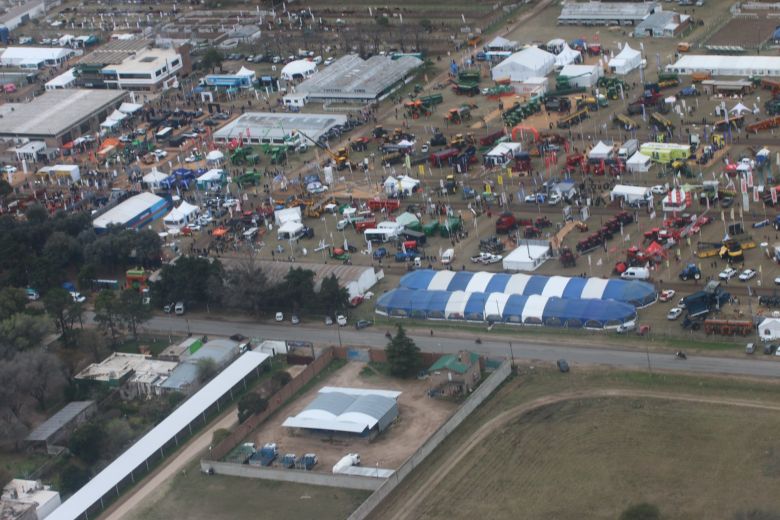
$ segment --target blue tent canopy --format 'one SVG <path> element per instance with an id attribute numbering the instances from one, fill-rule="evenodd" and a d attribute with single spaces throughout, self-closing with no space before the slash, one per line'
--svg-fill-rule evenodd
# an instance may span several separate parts
<path id="1" fill-rule="evenodd" d="M 645 282 L 621 280 L 610 280 L 607 284 L 602 299 L 609 299 L 626 302 L 638 307 L 643 307 L 656 301 L 657 293 L 654 286 Z"/>
<path id="2" fill-rule="evenodd" d="M 472 293 L 465 307 L 464 314 L 465 319 L 482 321 L 484 318 L 484 311 L 487 298 L 488 295 L 484 293 Z"/>
<path id="3" fill-rule="evenodd" d="M 490 281 L 487 285 L 485 292 L 489 293 L 496 292 L 504 292 L 507 284 L 510 278 L 510 275 L 502 273 L 500 273 L 493 276 Z"/>
<path id="4" fill-rule="evenodd" d="M 578 277 L 576 278 L 571 278 L 563 292 L 562 295 L 563 298 L 578 298 L 581 296 L 583 288 L 584 288 L 587 282 L 587 278 Z"/>
<path id="5" fill-rule="evenodd" d="M 447 290 L 452 291 L 465 290 L 468 284 L 472 277 L 470 272 L 460 271 L 455 274 L 453 278 L 450 282 L 448 286 Z"/>

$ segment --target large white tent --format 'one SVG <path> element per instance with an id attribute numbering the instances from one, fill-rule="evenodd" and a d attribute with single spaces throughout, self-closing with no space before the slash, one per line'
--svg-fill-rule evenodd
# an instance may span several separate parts
<path id="1" fill-rule="evenodd" d="M 508 78 L 512 81 L 518 82 L 526 80 L 530 78 L 545 76 L 551 72 L 555 66 L 555 55 L 535 47 L 530 47 L 512 55 L 501 62 L 492 69 L 491 73 L 494 80 L 504 79 Z"/>
<path id="2" fill-rule="evenodd" d="M 317 70 L 316 64 L 308 60 L 296 60 L 289 63 L 283 67 L 280 74 L 282 79 L 289 81 L 296 79 L 306 79 L 313 75 Z"/>
<path id="3" fill-rule="evenodd" d="M 154 168 L 150 172 L 143 176 L 142 181 L 147 185 L 149 189 L 154 190 L 158 190 L 161 186 L 161 182 L 166 179 L 168 175 Z"/>
<path id="4" fill-rule="evenodd" d="M 609 67 L 614 73 L 623 75 L 627 74 L 636 68 L 640 66 L 642 58 L 640 52 L 633 49 L 626 43 L 620 53 L 609 61 Z"/>
<path id="5" fill-rule="evenodd" d="M 759 335 L 762 341 L 768 341 L 775 340 L 780 338 L 780 319 L 771 317 L 772 318 L 765 318 L 758 326 Z"/>
<path id="6" fill-rule="evenodd" d="M 636 152 L 627 160 L 626 165 L 627 170 L 631 172 L 638 173 L 648 172 L 652 165 L 652 161 L 650 157 L 641 153 L 642 152 Z"/>
<path id="7" fill-rule="evenodd" d="M 577 64 L 570 64 L 563 67 L 559 73 L 559 76 L 564 76 L 568 78 L 569 84 L 576 86 L 588 88 L 595 86 L 602 75 L 602 68 L 596 64 L 591 65 Z"/>
<path id="8" fill-rule="evenodd" d="M 601 141 L 599 141 L 588 154 L 588 160 L 608 160 L 613 153 L 613 146 L 608 145 Z"/>

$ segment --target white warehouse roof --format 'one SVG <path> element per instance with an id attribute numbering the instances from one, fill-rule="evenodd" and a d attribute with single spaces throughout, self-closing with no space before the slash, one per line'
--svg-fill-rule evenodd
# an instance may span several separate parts
<path id="1" fill-rule="evenodd" d="M 714 75 L 735 76 L 780 76 L 780 56 L 769 56 L 757 55 L 748 57 L 742 56 L 720 55 L 685 55 L 673 64 L 667 66 L 666 70 L 684 74 L 688 74 L 696 72 L 709 72 Z"/>
<path id="2" fill-rule="evenodd" d="M 143 192 L 124 201 L 102 215 L 93 220 L 93 227 L 102 229 L 106 228 L 110 225 L 124 225 L 144 211 L 148 210 L 157 204 L 164 201 L 164 199 L 149 192 Z"/>
<path id="3" fill-rule="evenodd" d="M 389 413 L 396 407 L 396 400 L 401 392 L 383 390 L 348 388 L 324 387 L 319 392 L 317 396 L 306 408 L 294 417 L 287 417 L 282 426 L 289 427 L 357 433 L 361 433 L 374 427 Z"/>
<path id="4" fill-rule="evenodd" d="M 71 48 L 52 47 L 8 47 L 0 56 L 0 64 L 8 66 L 17 66 L 27 64 L 36 64 L 48 61 L 58 61 L 66 58 L 75 53 Z"/>
<path id="5" fill-rule="evenodd" d="M 84 513 L 89 507 L 97 502 L 136 469 L 222 397 L 225 393 L 263 363 L 270 355 L 250 351 L 245 353 L 230 365 L 199 391 L 183 403 L 166 418 L 110 464 L 46 518 L 52 520 L 74 520 Z"/>

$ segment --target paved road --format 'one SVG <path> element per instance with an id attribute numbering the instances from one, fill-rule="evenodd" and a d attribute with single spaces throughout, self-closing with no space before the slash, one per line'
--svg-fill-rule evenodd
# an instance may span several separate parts
<path id="1" fill-rule="evenodd" d="M 563 357 L 571 364 L 581 363 L 585 364 L 644 369 L 648 367 L 648 355 L 651 369 L 776 378 L 780 376 L 780 364 L 771 359 L 758 356 L 743 359 L 698 355 L 690 356 L 687 361 L 676 360 L 671 354 L 656 353 L 633 350 L 617 350 L 613 348 L 584 347 L 573 345 L 554 345 L 524 340 L 512 341 L 512 352 L 516 360 L 535 360 L 552 362 Z M 369 346 L 381 348 L 386 344 L 385 329 L 366 329 L 359 331 L 349 327 L 339 329 L 335 327 L 293 326 L 288 323 L 278 325 L 271 323 L 231 322 L 191 317 L 159 316 L 144 324 L 147 330 L 165 333 L 179 334 L 186 333 L 227 336 L 237 333 L 250 337 L 270 339 L 308 341 L 318 344 L 339 344 L 339 331 L 343 345 Z M 486 340 L 481 344 L 476 344 L 473 335 L 462 331 L 453 331 L 453 337 L 438 330 L 436 336 L 420 335 L 412 337 L 422 351 L 439 352 L 455 352 L 465 349 L 495 356 L 510 356 L 509 342 L 505 340 Z"/>

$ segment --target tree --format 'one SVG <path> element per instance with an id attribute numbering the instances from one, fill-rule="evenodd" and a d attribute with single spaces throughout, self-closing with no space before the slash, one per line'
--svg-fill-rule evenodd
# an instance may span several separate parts
<path id="1" fill-rule="evenodd" d="M 64 365 L 57 356 L 38 349 L 17 355 L 13 362 L 17 372 L 17 376 L 20 380 L 20 386 L 31 396 L 36 400 L 39 409 L 45 409 L 50 399 L 61 392 L 67 383 L 64 373 Z"/>
<path id="2" fill-rule="evenodd" d="M 420 20 L 419 24 L 426 32 L 431 33 L 433 29 L 433 25 L 430 19 L 425 18 L 425 19 Z"/>
<path id="3" fill-rule="evenodd" d="M 403 326 L 398 324 L 396 333 L 388 343 L 385 349 L 388 364 L 392 375 L 405 378 L 415 375 L 421 363 L 420 350 L 416 345 L 412 339 L 407 336 Z"/>
<path id="4" fill-rule="evenodd" d="M 116 418 L 108 421 L 105 427 L 105 451 L 108 456 L 112 456 L 120 452 L 133 437 L 133 431 L 127 420 L 122 418 Z"/>
<path id="5" fill-rule="evenodd" d="M 78 286 L 83 289 L 91 287 L 92 282 L 97 276 L 97 270 L 94 264 L 88 263 L 82 265 L 78 272 L 77 279 Z"/>
<path id="6" fill-rule="evenodd" d="M 16 353 L 39 347 L 41 346 L 46 336 L 52 332 L 53 328 L 50 319 L 45 316 L 33 315 L 18 313 L 0 322 L 0 357 L 4 357 L 8 359 L 12 358 Z"/>
<path id="7" fill-rule="evenodd" d="M 48 211 L 41 205 L 37 203 L 29 205 L 25 212 L 25 216 L 28 222 L 35 224 L 40 224 L 48 220 Z"/>
<path id="8" fill-rule="evenodd" d="M 221 71 L 224 58 L 222 54 L 217 48 L 213 47 L 209 47 L 206 51 L 203 57 L 202 62 L 205 68 L 206 68 L 210 71 L 218 67 Z"/>
<path id="9" fill-rule="evenodd" d="M 380 14 L 375 19 L 376 24 L 380 26 L 381 27 L 388 27 L 389 25 L 389 21 L 388 17 L 385 16 Z"/>
<path id="10" fill-rule="evenodd" d="M 119 301 L 119 317 L 132 334 L 134 339 L 138 338 L 137 330 L 139 325 L 152 318 L 151 306 L 143 303 L 143 298 L 140 292 L 133 290 L 126 290 L 121 293 Z"/>
<path id="11" fill-rule="evenodd" d="M 311 306 L 316 300 L 314 289 L 314 272 L 298 267 L 289 270 L 285 276 L 284 280 L 281 285 L 281 290 L 277 292 L 277 297 L 280 297 L 280 301 L 285 307 L 290 308 L 295 312 L 299 312 L 301 308 Z"/>
<path id="12" fill-rule="evenodd" d="M 116 297 L 116 292 L 109 290 L 102 290 L 96 298 L 94 308 L 94 319 L 102 331 L 109 334 L 112 348 L 116 348 L 122 323 L 120 316 L 120 303 Z"/>
<path id="13" fill-rule="evenodd" d="M 66 289 L 57 287 L 48 291 L 43 299 L 45 309 L 48 314 L 54 319 L 58 329 L 63 335 L 66 344 L 68 343 L 72 325 L 69 316 L 69 310 L 70 306 L 73 302 L 72 298 Z"/>
<path id="14" fill-rule="evenodd" d="M 620 520 L 658 520 L 660 517 L 660 512 L 657 506 L 647 503 L 640 503 L 629 507 L 620 514 Z"/>
<path id="15" fill-rule="evenodd" d="M 279 371 L 272 374 L 271 379 L 273 385 L 277 390 L 289 383 L 293 379 L 290 373 L 286 371 Z"/>
<path id="16" fill-rule="evenodd" d="M 238 406 L 238 417 L 239 423 L 243 423 L 247 419 L 253 415 L 260 413 L 266 410 L 268 405 L 268 401 L 257 393 L 251 392 L 244 395 L 239 399 Z"/>
<path id="17" fill-rule="evenodd" d="M 104 437 L 105 433 L 102 427 L 96 422 L 90 421 L 79 426 L 71 435 L 68 446 L 71 452 L 87 464 L 92 465 L 100 459 L 101 455 Z"/>
<path id="18" fill-rule="evenodd" d="M 230 436 L 231 432 L 230 430 L 222 428 L 213 431 L 211 445 L 214 446 L 218 445 L 221 441 Z"/>
<path id="19" fill-rule="evenodd" d="M 334 274 L 331 274 L 331 276 L 327 277 L 322 281 L 319 293 L 319 299 L 321 307 L 327 315 L 332 316 L 339 313 L 347 308 L 349 301 L 349 293 L 347 289 L 342 287 Z"/>
<path id="20" fill-rule="evenodd" d="M 75 264 L 80 261 L 82 254 L 82 248 L 77 239 L 63 232 L 57 231 L 49 236 L 43 249 L 43 255 L 51 261 L 51 263 L 61 269 Z"/>
<path id="21" fill-rule="evenodd" d="M 108 352 L 105 338 L 100 332 L 94 329 L 88 328 L 80 331 L 79 330 L 77 342 L 81 349 L 90 353 L 94 362 L 98 362 L 105 357 Z"/>
<path id="22" fill-rule="evenodd" d="M 198 360 L 197 364 L 198 372 L 198 379 L 200 383 L 204 383 L 212 379 L 218 372 L 218 368 L 216 362 L 211 358 L 203 358 Z"/>
<path id="23" fill-rule="evenodd" d="M 261 314 L 268 305 L 268 289 L 267 278 L 259 266 L 254 263 L 253 258 L 252 258 L 233 269 L 226 271 L 225 276 L 223 295 L 223 301 L 226 306 L 247 311 L 255 315 Z"/>
<path id="24" fill-rule="evenodd" d="M 28 301 L 24 290 L 12 287 L 5 287 L 0 290 L 0 320 L 4 320 L 15 314 L 23 312 Z"/>
<path id="25" fill-rule="evenodd" d="M 2 179 L 1 181 L 0 179 L 0 197 L 5 197 L 10 194 L 13 190 L 12 186 L 6 180 Z M 3 482 L 7 482 L 7 480 L 3 480 Z"/>
<path id="26" fill-rule="evenodd" d="M 90 480 L 91 474 L 89 471 L 71 463 L 66 466 L 60 473 L 60 490 L 63 494 L 68 495 L 76 492 Z"/>
<path id="27" fill-rule="evenodd" d="M 151 287 L 154 299 L 162 304 L 177 301 L 182 301 L 189 307 L 198 307 L 214 302 L 207 289 L 215 283 L 209 281 L 213 276 L 222 281 L 224 274 L 222 266 L 218 261 L 214 261 L 204 258 L 186 256 L 179 259 L 175 265 L 166 264 L 162 268 L 159 282 L 153 283 Z"/>

